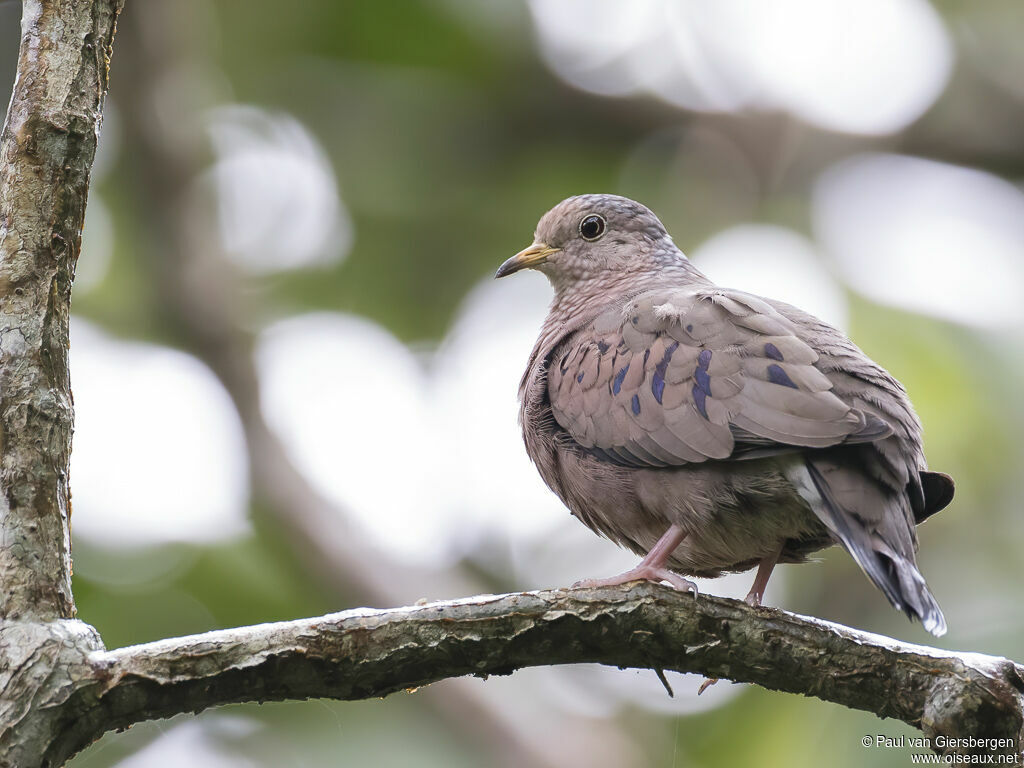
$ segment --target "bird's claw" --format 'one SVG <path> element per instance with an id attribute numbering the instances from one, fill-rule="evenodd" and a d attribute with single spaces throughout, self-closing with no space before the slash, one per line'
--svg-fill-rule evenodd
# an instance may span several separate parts
<path id="1" fill-rule="evenodd" d="M 698 696 L 705 692 L 708 688 L 715 684 L 719 682 L 719 678 L 705 678 L 704 680 L 698 689 L 697 694 Z"/>

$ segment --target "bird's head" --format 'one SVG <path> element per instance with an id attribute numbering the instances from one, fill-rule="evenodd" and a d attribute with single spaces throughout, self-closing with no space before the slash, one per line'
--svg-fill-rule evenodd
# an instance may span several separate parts
<path id="1" fill-rule="evenodd" d="M 502 264 L 495 276 L 499 278 L 527 268 L 537 269 L 547 275 L 556 289 L 607 276 L 621 276 L 643 272 L 654 272 L 667 266 L 687 263 L 685 258 L 672 242 L 660 220 L 646 207 L 630 199 L 610 194 L 586 194 L 566 199 L 547 212 L 538 223 L 532 244 Z"/>

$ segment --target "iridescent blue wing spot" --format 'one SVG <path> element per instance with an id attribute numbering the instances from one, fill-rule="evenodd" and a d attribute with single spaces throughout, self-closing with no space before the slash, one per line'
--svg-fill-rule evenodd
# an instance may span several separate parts
<path id="1" fill-rule="evenodd" d="M 625 366 L 618 371 L 613 381 L 612 388 L 613 395 L 618 395 L 621 390 L 621 386 L 629 368 L 629 362 Z"/>
<path id="2" fill-rule="evenodd" d="M 708 416 L 706 408 L 706 395 L 705 391 L 695 384 L 692 388 L 692 394 L 695 406 L 704 419 L 707 420 Z"/>
<path id="3" fill-rule="evenodd" d="M 658 363 L 655 368 L 651 383 L 652 393 L 659 404 L 662 404 L 665 385 L 665 375 L 673 354 L 679 346 L 679 342 L 674 342 L 668 346 L 662 358 Z"/>
<path id="4" fill-rule="evenodd" d="M 789 387 L 795 389 L 799 389 L 782 367 L 773 363 L 767 367 L 767 372 L 770 382 L 779 385 Z"/>

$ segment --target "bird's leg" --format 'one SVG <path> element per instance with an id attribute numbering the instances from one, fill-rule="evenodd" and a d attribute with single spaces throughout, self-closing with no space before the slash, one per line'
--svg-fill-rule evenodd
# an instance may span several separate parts
<path id="1" fill-rule="evenodd" d="M 759 565 L 757 573 L 753 584 L 745 599 L 746 603 L 752 606 L 760 606 L 770 576 L 781 554 L 784 545 L 784 541 L 772 554 L 762 559 Z"/>
<path id="2" fill-rule="evenodd" d="M 666 567 L 667 561 L 687 535 L 680 526 L 672 524 L 638 565 L 634 568 L 616 576 L 599 579 L 587 579 L 576 583 L 574 587 L 587 587 L 610 586 L 622 584 L 637 580 L 647 580 L 655 582 L 667 581 L 678 590 L 691 592 L 696 595 L 698 590 L 695 584 Z"/>

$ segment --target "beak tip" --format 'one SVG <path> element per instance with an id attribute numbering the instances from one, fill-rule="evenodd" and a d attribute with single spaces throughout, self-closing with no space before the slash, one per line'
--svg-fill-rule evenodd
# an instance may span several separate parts
<path id="1" fill-rule="evenodd" d="M 526 268 L 536 268 L 545 262 L 550 254 L 557 252 L 559 248 L 553 248 L 542 243 L 535 243 L 528 248 L 521 251 L 501 265 L 495 273 L 494 278 L 498 279 L 502 278 Z"/>

